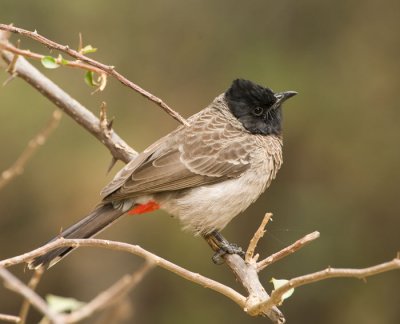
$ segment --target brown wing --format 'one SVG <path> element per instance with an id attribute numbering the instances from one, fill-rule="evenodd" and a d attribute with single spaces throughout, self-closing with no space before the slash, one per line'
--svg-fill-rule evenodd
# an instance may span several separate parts
<path id="1" fill-rule="evenodd" d="M 135 160 L 128 164 L 102 192 L 106 200 L 123 199 L 152 193 L 179 190 L 218 182 L 239 176 L 250 166 L 250 155 L 254 148 L 254 144 L 249 142 L 245 133 L 226 122 L 225 118 L 217 111 L 209 109 L 198 115 L 196 119 L 191 121 L 191 127 L 181 127 L 154 144 L 138 156 Z"/>

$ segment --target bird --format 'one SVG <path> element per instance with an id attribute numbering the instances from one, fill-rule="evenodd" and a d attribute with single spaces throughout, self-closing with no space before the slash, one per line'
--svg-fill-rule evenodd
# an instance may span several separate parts
<path id="1" fill-rule="evenodd" d="M 83 219 L 65 230 L 49 242 L 53 241 L 60 237 L 71 239 L 91 238 L 113 224 L 125 214 L 140 214 L 162 209 L 179 220 L 184 230 L 207 239 L 211 235 L 215 236 L 221 253 L 242 253 L 241 249 L 226 241 L 220 232 L 232 219 L 250 206 L 269 186 L 283 163 L 282 150 L 282 104 L 288 99 L 296 95 L 296 91 L 275 92 L 269 88 L 245 79 L 235 79 L 224 93 L 220 94 L 206 107 L 187 119 L 189 126 L 182 125 L 155 142 L 124 166 L 101 192 L 101 202 Z M 28 264 L 29 269 L 50 268 L 72 251 L 74 247 L 61 247 L 34 258 Z"/>

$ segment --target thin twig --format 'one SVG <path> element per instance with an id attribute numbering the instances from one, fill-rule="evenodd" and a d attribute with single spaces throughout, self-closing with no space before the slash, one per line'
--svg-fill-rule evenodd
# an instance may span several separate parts
<path id="1" fill-rule="evenodd" d="M 266 213 L 259 227 L 250 241 L 249 245 L 246 252 L 245 259 L 246 263 L 252 262 L 256 262 L 258 258 L 258 254 L 254 257 L 255 250 L 259 241 L 264 235 L 266 231 L 265 228 L 272 216 L 272 213 Z"/>
<path id="2" fill-rule="evenodd" d="M 95 67 L 101 70 L 105 73 L 112 76 L 126 86 L 132 89 L 159 106 L 171 116 L 183 125 L 188 126 L 188 122 L 178 113 L 171 108 L 164 102 L 162 100 L 134 83 L 115 70 L 114 66 L 110 66 L 103 64 L 84 55 L 66 45 L 62 45 L 50 40 L 34 31 L 34 32 L 9 25 L 0 24 L 0 30 L 3 30 L 23 35 L 41 43 L 49 48 L 61 51 L 79 60 Z"/>
<path id="3" fill-rule="evenodd" d="M 15 292 L 20 295 L 29 300 L 34 307 L 38 310 L 54 324 L 64 324 L 60 316 L 49 308 L 46 303 L 38 294 L 28 287 L 22 282 L 7 270 L 1 267 L 0 268 L 0 277 L 3 279 L 5 287 Z"/>
<path id="4" fill-rule="evenodd" d="M 0 190 L 6 186 L 13 178 L 22 174 L 27 163 L 39 147 L 43 145 L 53 130 L 57 127 L 62 116 L 62 113 L 56 109 L 53 113 L 51 118 L 45 126 L 44 128 L 40 130 L 36 136 L 30 140 L 26 148 L 14 163 L 11 167 L 1 173 L 0 180 Z"/>
<path id="5" fill-rule="evenodd" d="M 320 234 L 317 230 L 315 232 L 308 234 L 287 247 L 286 247 L 278 252 L 273 254 L 270 256 L 257 263 L 257 272 L 259 272 L 264 269 L 271 264 L 297 251 L 309 243 L 318 238 L 319 238 Z"/>
<path id="6" fill-rule="evenodd" d="M 22 305 L 19 313 L 19 317 L 20 319 L 19 324 L 23 324 L 27 321 L 26 320 L 29 310 L 31 303 L 29 299 L 25 299 Z M 44 271 L 43 269 L 37 269 L 32 276 L 28 284 L 28 287 L 34 291 L 39 283 Z"/>
<path id="7" fill-rule="evenodd" d="M 109 138 L 105 137 L 99 125 L 99 119 L 91 112 L 45 76 L 24 58 L 20 56 L 15 65 L 15 70 L 18 76 L 27 82 L 72 118 L 76 122 L 88 131 L 100 141 L 104 145 L 108 148 L 113 157 L 126 163 L 136 156 L 137 152 L 134 150 L 112 130 Z M 14 54 L 2 50 L 1 56 L 8 64 L 12 61 Z"/>
<path id="8" fill-rule="evenodd" d="M 70 314 L 64 316 L 65 323 L 75 323 L 89 317 L 94 313 L 111 306 L 119 302 L 135 287 L 140 283 L 146 274 L 154 267 L 153 263 L 146 262 L 141 268 L 130 275 L 126 275 L 119 280 L 110 287 L 96 296 L 96 297 L 82 307 L 75 311 Z"/>
<path id="9" fill-rule="evenodd" d="M 13 59 L 7 69 L 7 72 L 11 74 L 14 74 L 15 72 L 15 65 L 18 58 L 18 55 L 15 55 Z M 17 46 L 16 49 L 18 50 Z"/>
<path id="10" fill-rule="evenodd" d="M 37 60 L 41 60 L 47 56 L 27 50 L 20 49 L 17 47 L 9 43 L 0 43 L 0 50 L 6 50 L 15 54 L 16 60 L 19 55 L 27 58 L 31 58 Z M 86 71 L 91 71 L 100 74 L 104 73 L 102 70 L 91 65 L 87 64 L 77 61 L 65 61 L 58 63 L 61 65 L 76 68 L 82 69 Z M 57 63 L 57 58 L 56 61 Z M 9 72 L 11 71 L 6 71 Z"/>
<path id="11" fill-rule="evenodd" d="M 5 322 L 18 323 L 20 322 L 20 318 L 17 316 L 5 314 L 0 314 L 0 322 Z"/>
<path id="12" fill-rule="evenodd" d="M 362 279 L 382 273 L 394 270 L 400 270 L 400 259 L 397 257 L 391 261 L 365 268 L 360 269 L 332 268 L 328 268 L 324 270 L 291 279 L 285 284 L 271 293 L 271 299 L 254 306 L 254 311 L 260 310 L 265 311 L 274 305 L 278 305 L 282 302 L 282 297 L 288 290 L 320 281 L 328 279 L 341 277 Z"/>

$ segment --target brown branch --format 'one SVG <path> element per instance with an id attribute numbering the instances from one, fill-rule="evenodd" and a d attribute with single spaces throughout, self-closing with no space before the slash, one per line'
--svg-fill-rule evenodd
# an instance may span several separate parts
<path id="1" fill-rule="evenodd" d="M 141 257 L 155 265 L 161 267 L 197 284 L 220 293 L 229 298 L 236 303 L 250 315 L 256 316 L 262 314 L 268 315 L 274 323 L 284 323 L 284 316 L 279 317 L 280 312 L 275 307 L 281 303 L 282 295 L 290 289 L 303 285 L 330 278 L 339 277 L 354 277 L 362 279 L 374 275 L 391 270 L 400 269 L 400 260 L 398 257 L 392 261 L 368 268 L 362 269 L 337 269 L 329 268 L 322 271 L 292 279 L 286 284 L 272 293 L 270 298 L 259 282 L 256 265 L 254 264 L 246 264 L 243 259 L 236 255 L 229 255 L 225 257 L 226 263 L 232 270 L 239 279 L 249 293 L 249 297 L 246 298 L 231 288 L 213 280 L 183 268 L 153 254 L 136 245 L 132 245 L 124 243 L 97 239 L 66 239 L 60 238 L 55 241 L 25 254 L 8 259 L 0 262 L 0 267 L 5 267 L 27 262 L 31 259 L 57 248 L 70 246 L 73 247 L 97 247 L 127 252 Z"/>
<path id="2" fill-rule="evenodd" d="M 31 289 L 22 282 L 7 270 L 1 267 L 0 268 L 0 277 L 3 279 L 5 287 L 13 291 L 27 299 L 31 302 L 31 304 L 54 324 L 63 324 L 62 320 L 60 316 L 49 308 L 44 300 Z"/>
<path id="3" fill-rule="evenodd" d="M 38 269 L 36 270 L 35 270 L 33 275 L 28 284 L 28 287 L 34 291 L 39 283 L 44 271 L 43 269 Z M 19 324 L 23 324 L 27 321 L 26 320 L 29 310 L 31 303 L 29 299 L 25 299 L 21 307 L 20 314 L 19 312 L 19 317 L 20 319 Z"/>
<path id="4" fill-rule="evenodd" d="M 23 172 L 26 164 L 37 150 L 41 146 L 45 143 L 47 139 L 54 129 L 57 127 L 62 116 L 61 112 L 57 110 L 53 112 L 51 119 L 48 122 L 43 129 L 41 129 L 37 135 L 29 141 L 28 145 L 11 167 L 1 173 L 0 180 L 0 190 L 6 186 L 13 179 L 17 176 L 21 175 Z"/>
<path id="5" fill-rule="evenodd" d="M 314 232 L 309 234 L 298 240 L 292 244 L 278 252 L 273 254 L 272 255 L 257 263 L 257 272 L 259 272 L 264 269 L 271 264 L 276 262 L 281 259 L 289 255 L 294 253 L 309 243 L 318 238 L 319 238 L 320 234 L 317 230 Z"/>
<path id="6" fill-rule="evenodd" d="M 0 314 L 0 323 L 1 321 L 5 322 L 18 323 L 20 322 L 20 318 L 17 316 L 5 314 Z"/>
<path id="7" fill-rule="evenodd" d="M 76 122 L 88 131 L 100 141 L 104 145 L 108 148 L 114 158 L 122 161 L 126 163 L 130 161 L 137 153 L 111 129 L 109 136 L 105 136 L 100 126 L 100 120 L 91 112 L 45 76 L 26 60 L 20 56 L 15 64 L 15 73 L 32 86 L 72 118 Z M 2 50 L 1 54 L 2 58 L 9 64 L 13 61 L 14 54 Z"/>
<path id="8" fill-rule="evenodd" d="M 256 305 L 252 311 L 262 310 L 264 311 L 275 305 L 279 305 L 282 301 L 282 297 L 288 290 L 320 281 L 332 278 L 337 278 L 341 277 L 362 279 L 382 273 L 394 270 L 400 270 L 400 259 L 398 255 L 394 260 L 362 269 L 352 269 L 328 268 L 324 270 L 291 279 L 285 284 L 271 293 L 271 298 L 268 300 Z"/>
<path id="9" fill-rule="evenodd" d="M 65 323 L 75 323 L 89 317 L 96 312 L 114 305 L 119 302 L 134 288 L 140 283 L 146 274 L 155 266 L 150 262 L 146 262 L 141 268 L 130 275 L 126 275 L 119 280 L 106 290 L 97 295 L 96 297 L 82 307 L 75 311 L 70 314 L 64 316 Z"/>
<path id="10" fill-rule="evenodd" d="M 188 122 L 178 113 L 171 108 L 164 102 L 162 100 L 134 83 L 115 70 L 114 66 L 110 66 L 103 64 L 84 55 L 66 45 L 62 45 L 46 38 L 35 31 L 33 32 L 20 28 L 9 25 L 0 24 L 0 30 L 11 32 L 23 35 L 41 43 L 47 47 L 53 49 L 66 53 L 66 54 L 99 69 L 108 75 L 110 75 L 126 86 L 132 89 L 159 106 L 171 116 L 182 124 L 188 126 Z"/>
<path id="11" fill-rule="evenodd" d="M 240 282 L 248 294 L 245 304 L 242 308 L 251 316 L 264 315 L 269 317 L 273 323 L 280 324 L 286 322 L 283 314 L 277 307 L 273 307 L 266 312 L 257 312 L 248 311 L 254 307 L 251 305 L 256 305 L 264 301 L 269 299 L 269 295 L 265 290 L 259 279 L 256 266 L 256 262 L 246 262 L 238 254 L 225 254 L 221 257 L 225 260 L 225 263 L 234 274 L 238 282 Z M 221 239 L 212 234 L 205 237 L 206 241 L 215 252 L 218 253 L 220 249 L 220 239 Z"/>
<path id="12" fill-rule="evenodd" d="M 188 280 L 220 293 L 237 303 L 239 306 L 244 307 L 246 301 L 245 297 L 241 295 L 231 288 L 224 285 L 218 282 L 183 268 L 148 251 L 137 245 L 133 245 L 125 243 L 99 239 L 68 239 L 60 238 L 54 241 L 32 251 L 15 257 L 0 261 L 0 267 L 7 267 L 22 263 L 27 262 L 54 249 L 62 247 L 95 247 L 108 249 L 130 253 L 141 257 L 157 266 L 158 266 L 176 274 Z"/>
<path id="13" fill-rule="evenodd" d="M 248 263 L 257 261 L 259 256 L 258 255 L 254 256 L 255 250 L 259 241 L 264 235 L 266 231 L 265 228 L 272 216 L 272 213 L 266 213 L 261 224 L 250 241 L 249 245 L 247 249 L 245 257 L 245 261 Z"/>

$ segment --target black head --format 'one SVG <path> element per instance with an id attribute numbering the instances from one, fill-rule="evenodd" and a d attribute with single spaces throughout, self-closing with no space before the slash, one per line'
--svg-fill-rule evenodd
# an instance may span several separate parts
<path id="1" fill-rule="evenodd" d="M 232 113 L 242 124 L 246 130 L 253 134 L 272 135 L 279 135 L 281 132 L 281 123 L 282 119 L 281 104 L 289 98 L 297 94 L 296 92 L 292 91 L 278 93 L 274 93 L 271 89 L 264 87 L 247 80 L 241 79 L 236 79 L 225 93 L 225 98 L 229 108 Z"/>

